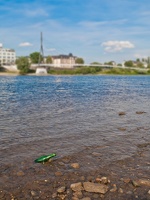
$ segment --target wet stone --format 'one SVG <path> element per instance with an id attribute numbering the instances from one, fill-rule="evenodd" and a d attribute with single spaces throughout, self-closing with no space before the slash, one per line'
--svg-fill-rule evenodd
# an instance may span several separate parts
<path id="1" fill-rule="evenodd" d="M 131 195 L 133 194 L 132 191 L 127 191 L 126 194 Z"/>
<path id="2" fill-rule="evenodd" d="M 80 191 L 83 190 L 82 183 L 80 182 L 72 184 L 71 183 L 70 187 L 72 190 L 76 192 L 76 191 Z"/>
<path id="3" fill-rule="evenodd" d="M 118 112 L 119 116 L 126 115 L 126 113 L 124 112 L 119 112 L 119 114 Z"/>
<path id="4" fill-rule="evenodd" d="M 110 183 L 110 179 L 109 181 L 107 177 L 103 177 L 99 180 L 101 180 L 101 183 L 105 184 Z"/>
<path id="5" fill-rule="evenodd" d="M 31 195 L 34 196 L 38 195 L 37 194 L 35 191 L 31 191 Z"/>
<path id="6" fill-rule="evenodd" d="M 89 197 L 85 197 L 80 200 L 91 200 L 91 198 Z"/>
<path id="7" fill-rule="evenodd" d="M 123 193 L 123 189 L 121 188 L 119 188 L 118 192 L 121 193 Z"/>
<path id="8" fill-rule="evenodd" d="M 124 179 L 120 179 L 125 183 L 130 183 L 131 179 L 130 181 L 130 178 L 122 178 Z"/>
<path id="9" fill-rule="evenodd" d="M 64 174 L 62 172 L 58 171 L 56 173 L 55 171 L 55 176 L 62 176 Z"/>
<path id="10" fill-rule="evenodd" d="M 97 183 L 85 182 L 83 184 L 85 191 L 90 192 L 98 193 L 105 194 L 108 190 L 108 186 L 101 184 Z"/>
<path id="11" fill-rule="evenodd" d="M 75 197 L 82 198 L 83 196 L 83 195 L 81 191 L 77 191 L 73 194 Z"/>
<path id="12" fill-rule="evenodd" d="M 110 192 L 116 192 L 117 191 L 117 187 L 115 183 L 113 186 L 114 187 L 110 189 Z"/>
<path id="13" fill-rule="evenodd" d="M 79 198 L 77 197 L 72 197 L 72 200 L 79 200 Z"/>
<path id="14" fill-rule="evenodd" d="M 57 193 L 53 193 L 52 196 L 52 198 L 56 198 L 57 197 Z"/>
<path id="15" fill-rule="evenodd" d="M 132 183 L 134 187 L 140 187 L 140 185 L 138 181 L 134 181 L 133 179 Z"/>
<path id="16" fill-rule="evenodd" d="M 147 112 L 141 111 L 137 111 L 136 114 L 143 114 Z"/>
<path id="17" fill-rule="evenodd" d="M 58 193 L 62 193 L 65 192 L 66 188 L 65 186 L 58 188 L 57 191 Z"/>
<path id="18" fill-rule="evenodd" d="M 17 172 L 17 176 L 24 176 L 26 174 L 22 171 L 18 171 L 20 172 Z"/>
<path id="19" fill-rule="evenodd" d="M 80 167 L 79 163 L 72 163 L 71 166 L 72 167 L 75 169 L 79 169 Z"/>

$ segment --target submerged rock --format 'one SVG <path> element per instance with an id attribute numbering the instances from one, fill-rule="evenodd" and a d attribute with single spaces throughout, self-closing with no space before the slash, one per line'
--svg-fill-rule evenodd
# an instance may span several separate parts
<path id="1" fill-rule="evenodd" d="M 141 111 L 137 111 L 136 114 L 143 114 L 147 112 Z"/>
<path id="2" fill-rule="evenodd" d="M 118 114 L 120 115 L 118 116 L 125 115 L 127 114 L 124 112 L 119 112 Z"/>

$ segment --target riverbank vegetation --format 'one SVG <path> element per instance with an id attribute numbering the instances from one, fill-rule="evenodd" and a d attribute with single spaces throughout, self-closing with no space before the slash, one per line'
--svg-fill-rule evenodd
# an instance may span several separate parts
<path id="1" fill-rule="evenodd" d="M 85 67 L 78 67 L 71 69 L 62 69 L 52 68 L 48 70 L 48 74 L 57 75 L 81 75 L 92 74 L 99 75 L 97 74 L 110 75 L 150 75 L 150 70 L 146 71 L 144 70 L 140 70 L 124 68 L 103 68 L 96 66 L 98 67 L 89 67 L 83 66 Z"/>

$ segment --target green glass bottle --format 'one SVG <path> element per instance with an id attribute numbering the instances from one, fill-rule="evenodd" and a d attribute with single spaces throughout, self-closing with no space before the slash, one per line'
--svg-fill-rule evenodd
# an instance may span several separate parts
<path id="1" fill-rule="evenodd" d="M 51 158 L 55 157 L 57 155 L 54 153 L 48 155 L 44 155 L 40 157 L 35 160 L 36 163 L 39 163 L 44 162 L 42 163 L 46 162 Z"/>

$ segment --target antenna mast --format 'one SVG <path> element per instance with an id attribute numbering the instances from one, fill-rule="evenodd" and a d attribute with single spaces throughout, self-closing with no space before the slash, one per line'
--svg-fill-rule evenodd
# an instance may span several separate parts
<path id="1" fill-rule="evenodd" d="M 39 61 L 39 67 L 41 63 L 44 63 L 44 57 L 43 44 L 43 40 L 42 31 L 41 33 L 40 44 L 41 42 L 40 48 Z"/>

